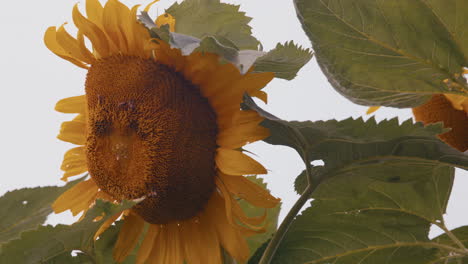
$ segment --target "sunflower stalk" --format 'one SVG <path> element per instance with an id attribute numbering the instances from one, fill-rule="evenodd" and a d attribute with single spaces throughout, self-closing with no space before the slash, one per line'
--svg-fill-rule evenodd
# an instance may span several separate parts
<path id="1" fill-rule="evenodd" d="M 306 203 L 310 198 L 312 194 L 316 189 L 319 184 L 324 177 L 323 176 L 317 177 L 318 175 L 315 178 L 312 172 L 312 166 L 309 161 L 307 152 L 305 149 L 302 154 L 303 160 L 306 166 L 307 186 L 306 188 L 299 198 L 290 210 L 274 235 L 264 252 L 258 264 L 270 264 L 281 242 L 285 236 L 289 228 L 300 211 Z M 303 136 L 299 131 L 295 131 L 299 139 L 303 142 L 305 142 Z"/>

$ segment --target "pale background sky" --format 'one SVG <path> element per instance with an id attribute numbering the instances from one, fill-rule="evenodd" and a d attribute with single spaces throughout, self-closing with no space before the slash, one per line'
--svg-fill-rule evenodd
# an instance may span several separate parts
<path id="1" fill-rule="evenodd" d="M 72 24 L 71 11 L 74 4 L 79 3 L 83 11 L 85 1 L 67 0 L 50 0 L 46 1 L 4 1 L 0 10 L 0 86 L 1 95 L 0 110 L 1 130 L 0 163 L 2 170 L 0 185 L 0 195 L 17 188 L 64 184 L 59 180 L 62 174 L 59 168 L 64 154 L 72 145 L 56 139 L 61 122 L 67 121 L 72 117 L 54 111 L 54 105 L 59 99 L 82 94 L 86 71 L 54 55 L 43 44 L 43 34 L 48 26 L 59 26 L 65 22 Z M 299 73 L 294 81 L 275 80 L 268 85 L 266 90 L 269 94 L 269 103 L 265 109 L 286 120 L 321 120 L 355 118 L 365 114 L 367 107 L 355 105 L 337 93 L 330 85 L 313 59 Z M 230 0 L 225 2 L 241 5 L 241 10 L 254 19 L 250 24 L 253 28 L 253 33 L 262 43 L 265 50 L 270 50 L 279 42 L 293 40 L 307 48 L 311 46 L 296 17 L 292 0 Z M 294 178 L 305 168 L 294 150 L 285 147 L 273 146 L 260 142 L 252 144 L 248 147 L 269 170 L 269 174 L 264 176 L 273 194 L 283 200 L 281 217 L 282 219 L 298 197 L 293 188 Z M 449 229 L 468 224 L 468 207 L 466 189 L 468 185 L 468 172 L 458 170 L 446 218 Z M 377 120 L 398 116 L 401 122 L 411 117 L 411 111 L 383 108 L 376 113 Z M 152 8 L 152 17 L 163 13 L 175 0 L 163 0 Z M 69 222 L 72 216 L 67 212 L 49 218 L 48 223 Z M 122 1 L 129 6 L 139 3 L 145 5 L 150 2 L 127 1 Z M 68 29 L 75 28 L 69 24 Z"/>

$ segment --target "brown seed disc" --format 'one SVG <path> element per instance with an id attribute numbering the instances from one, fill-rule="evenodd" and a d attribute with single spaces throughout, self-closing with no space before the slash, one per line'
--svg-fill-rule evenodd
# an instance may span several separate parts
<path id="1" fill-rule="evenodd" d="M 468 150 L 468 117 L 466 112 L 455 109 L 444 95 L 439 94 L 437 95 L 433 95 L 431 99 L 423 105 L 413 108 L 413 113 L 415 117 L 416 121 L 420 121 L 426 124 L 439 122 L 443 122 L 445 128 L 451 128 L 451 131 L 439 135 L 439 138 L 451 146 L 463 152 Z"/>
<path id="2" fill-rule="evenodd" d="M 133 209 L 148 222 L 155 224 L 163 224 L 173 220 L 183 220 L 194 216 L 204 207 L 214 190 L 216 141 L 217 131 L 216 115 L 206 98 L 201 96 L 198 88 L 172 69 L 153 60 L 127 56 L 115 56 L 98 61 L 92 65 L 88 73 L 86 83 L 86 92 L 88 108 L 88 131 L 86 148 L 89 171 L 99 188 L 117 199 L 134 199 L 146 196 L 144 200 Z"/>

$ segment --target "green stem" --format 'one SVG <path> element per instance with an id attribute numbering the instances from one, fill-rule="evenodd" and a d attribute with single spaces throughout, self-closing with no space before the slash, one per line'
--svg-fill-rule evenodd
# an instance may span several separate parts
<path id="1" fill-rule="evenodd" d="M 269 264 L 272 260 L 280 244 L 294 220 L 297 215 L 301 209 L 310 198 L 312 194 L 320 182 L 323 177 L 320 179 L 314 179 L 312 172 L 312 167 L 310 161 L 308 157 L 307 147 L 307 142 L 301 133 L 295 128 L 295 133 L 299 141 L 303 147 L 301 156 L 305 164 L 306 169 L 306 173 L 308 184 L 306 188 L 299 198 L 290 210 L 284 219 L 265 250 L 258 264 Z"/>
<path id="2" fill-rule="evenodd" d="M 293 206 L 283 221 L 264 252 L 261 259 L 258 264 L 269 264 L 271 261 L 279 245 L 293 221 L 301 209 L 310 197 L 315 188 L 312 188 L 310 184 Z"/>
<path id="3" fill-rule="evenodd" d="M 448 236 L 459 248 L 465 252 L 464 254 L 465 256 L 468 255 L 468 250 L 460 240 L 447 228 L 444 222 L 440 223 L 436 223 L 436 225 L 444 231 Z"/>

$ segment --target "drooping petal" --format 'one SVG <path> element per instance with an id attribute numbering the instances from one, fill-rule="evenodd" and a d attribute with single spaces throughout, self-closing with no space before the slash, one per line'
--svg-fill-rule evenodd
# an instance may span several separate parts
<path id="1" fill-rule="evenodd" d="M 267 173 L 266 169 L 259 163 L 250 157 L 240 151 L 228 149 L 220 148 L 217 150 L 217 154 L 215 160 L 218 167 L 223 173 L 231 175 L 242 175 L 263 174 Z"/>
<path id="2" fill-rule="evenodd" d="M 144 228 L 145 222 L 141 217 L 133 213 L 131 213 L 124 218 L 124 223 L 119 233 L 119 235 L 113 251 L 113 255 L 114 259 L 118 262 L 122 262 L 132 251 L 138 242 L 140 236 Z"/>
<path id="3" fill-rule="evenodd" d="M 98 191 L 98 187 L 92 179 L 87 180 L 77 184 L 73 187 L 62 194 L 52 205 L 52 207 L 55 213 L 60 213 L 64 211 L 69 210 L 75 215 L 82 211 L 87 209 L 91 203 L 93 203 L 95 198 Z"/>
<path id="4" fill-rule="evenodd" d="M 224 203 L 226 214 L 226 218 L 229 224 L 239 230 L 246 229 L 250 229 L 256 231 L 257 233 L 261 233 L 265 231 L 264 227 L 253 224 L 249 224 L 257 221 L 259 219 L 254 219 L 250 220 L 243 212 L 238 203 L 233 198 L 231 194 L 224 183 L 220 178 L 216 178 L 216 185 L 221 192 Z M 236 220 L 240 221 L 244 225 L 238 225 Z"/>
<path id="5" fill-rule="evenodd" d="M 103 223 L 100 227 L 96 232 L 94 236 L 94 240 L 95 240 L 111 226 L 111 224 L 115 222 L 122 214 L 122 212 L 120 212 L 113 215 Z"/>
<path id="6" fill-rule="evenodd" d="M 86 162 L 85 150 L 84 147 L 77 147 L 69 150 L 65 153 L 64 158 L 64 159 L 61 166 L 61 170 L 65 171 L 65 175 L 60 180 L 67 181 L 68 177 L 69 177 L 81 174 L 87 171 L 88 170 Z"/>
<path id="7" fill-rule="evenodd" d="M 141 264 L 145 263 L 148 258 L 149 257 L 154 245 L 155 240 L 158 235 L 160 231 L 160 229 L 159 225 L 157 225 L 151 224 L 149 227 L 144 239 L 138 252 L 137 257 L 136 264 Z"/>
<path id="8" fill-rule="evenodd" d="M 148 264 L 156 264 L 165 263 L 165 258 L 167 253 L 166 244 L 168 241 L 169 235 L 168 237 L 168 232 L 167 228 L 163 225 L 162 225 L 159 232 L 156 236 L 154 240 L 152 249 L 146 262 Z"/>
<path id="9" fill-rule="evenodd" d="M 166 225 L 165 228 L 167 228 L 168 234 L 165 241 L 166 247 L 165 261 L 162 263 L 183 263 L 185 257 L 181 242 L 181 234 L 180 223 L 173 222 Z"/>
<path id="10" fill-rule="evenodd" d="M 249 249 L 245 240 L 239 230 L 230 224 L 225 214 L 217 214 L 214 212 L 212 212 L 212 222 L 222 245 L 224 249 L 226 249 L 232 257 L 234 257 L 237 261 L 244 262 L 248 259 L 249 255 Z M 223 199 L 217 194 L 215 194 L 213 202 L 218 211 L 230 210 L 228 208 L 224 208 Z"/>
<path id="11" fill-rule="evenodd" d="M 233 176 L 227 175 L 220 173 L 219 176 L 230 192 L 235 195 L 243 199 L 256 206 L 264 208 L 273 208 L 279 203 L 279 199 L 274 197 L 265 189 L 246 178 L 242 176 Z"/>

